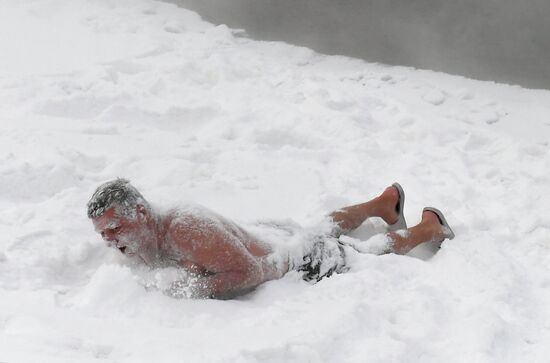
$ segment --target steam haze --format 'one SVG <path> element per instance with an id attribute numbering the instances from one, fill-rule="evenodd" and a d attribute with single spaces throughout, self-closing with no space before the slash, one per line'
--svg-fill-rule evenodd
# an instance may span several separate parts
<path id="1" fill-rule="evenodd" d="M 345 0 L 169 0 L 174 3 L 198 12 L 206 20 L 219 24 L 223 23 L 233 28 L 244 28 L 253 39 L 278 40 L 309 47 L 323 53 L 349 55 L 370 61 L 443 71 L 473 78 L 516 84 L 532 88 L 550 88 L 550 0 L 529 0 L 525 1 L 507 0 Z"/>

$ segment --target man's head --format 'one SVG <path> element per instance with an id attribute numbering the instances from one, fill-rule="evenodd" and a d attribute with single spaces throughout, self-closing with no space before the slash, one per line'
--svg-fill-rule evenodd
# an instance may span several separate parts
<path id="1" fill-rule="evenodd" d="M 87 214 L 92 221 L 96 230 L 109 245 L 117 247 L 122 252 L 131 255 L 137 254 L 149 248 L 148 244 L 152 243 L 154 239 L 154 219 L 150 206 L 140 193 L 125 179 L 117 179 L 104 183 L 98 187 L 87 204 Z"/>
<path id="2" fill-rule="evenodd" d="M 135 187 L 131 185 L 127 179 L 118 178 L 104 183 L 98 187 L 87 204 L 87 213 L 89 218 L 97 218 L 103 215 L 109 209 L 114 207 L 118 215 L 130 218 L 136 218 L 136 207 L 140 205 L 150 209 L 149 205 L 147 202 Z"/>

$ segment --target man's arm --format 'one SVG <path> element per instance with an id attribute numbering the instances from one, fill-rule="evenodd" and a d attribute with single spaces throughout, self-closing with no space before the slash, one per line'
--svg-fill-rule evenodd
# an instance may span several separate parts
<path id="1" fill-rule="evenodd" d="M 209 297 L 220 298 L 226 298 L 248 289 L 252 288 L 263 282 L 263 273 L 261 265 L 257 259 L 249 253 L 242 241 L 222 224 L 215 220 L 202 217 L 186 216 L 187 217 L 175 220 L 170 228 L 170 235 L 177 249 L 185 259 L 207 270 L 206 276 L 200 277 L 192 289 L 194 297 L 205 298 Z"/>

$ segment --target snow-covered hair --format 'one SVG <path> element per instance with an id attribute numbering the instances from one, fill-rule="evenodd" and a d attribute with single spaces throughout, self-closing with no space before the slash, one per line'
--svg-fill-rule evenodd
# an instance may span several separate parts
<path id="1" fill-rule="evenodd" d="M 151 207 L 135 187 L 131 185 L 129 180 L 120 178 L 116 179 L 105 183 L 98 187 L 87 204 L 87 213 L 89 218 L 97 218 L 104 214 L 109 208 L 114 207 L 117 214 L 126 217 L 135 218 L 136 214 L 136 207 L 141 204 L 148 209 Z"/>

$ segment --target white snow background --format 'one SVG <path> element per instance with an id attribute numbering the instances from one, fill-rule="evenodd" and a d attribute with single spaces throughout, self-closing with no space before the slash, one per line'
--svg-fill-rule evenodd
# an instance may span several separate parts
<path id="1" fill-rule="evenodd" d="M 1 0 L 0 13 L 0 362 L 548 362 L 550 358 L 550 212 L 550 145 L 550 92 L 476 81 L 440 73 L 368 63 L 355 59 L 317 54 L 310 50 L 282 43 L 253 41 L 226 27 L 203 22 L 197 14 L 166 3 L 144 0 Z M 363 254 L 353 259 L 351 271 L 309 286 L 294 272 L 234 301 L 171 299 L 153 287 L 164 284 L 175 271 L 151 271 L 131 265 L 122 254 L 105 246 L 86 217 L 85 204 L 99 183 L 117 177 L 128 177 L 150 201 L 160 206 L 183 202 L 198 202 L 240 223 L 253 232 L 280 244 L 290 243 L 258 222 L 275 219 L 310 227 L 335 208 L 368 200 L 397 180 L 406 190 L 405 214 L 410 226 L 419 222 L 423 206 L 435 206 L 443 210 L 458 237 L 444 243 L 436 255 L 428 246 L 408 256 Z M 385 229 L 382 221 L 368 222 L 355 237 L 362 240 Z"/>

